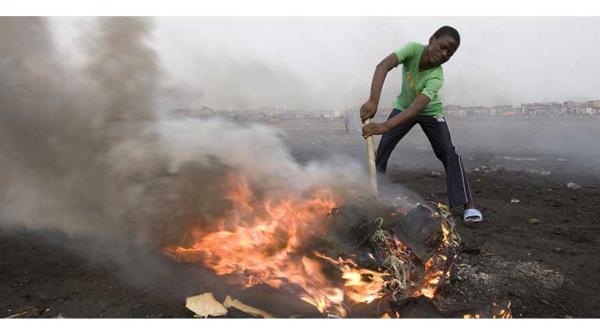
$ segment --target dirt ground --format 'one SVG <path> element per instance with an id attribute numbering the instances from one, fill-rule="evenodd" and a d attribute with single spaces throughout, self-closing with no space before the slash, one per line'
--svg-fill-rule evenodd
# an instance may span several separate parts
<path id="1" fill-rule="evenodd" d="M 596 120 L 560 120 L 504 121 L 449 119 L 454 141 L 467 169 L 476 203 L 485 215 L 485 223 L 467 226 L 458 221 L 458 229 L 463 241 L 463 251 L 459 261 L 456 281 L 445 294 L 451 303 L 511 302 L 513 317 L 534 318 L 600 317 L 600 243 L 600 155 L 596 143 L 600 135 L 600 122 Z M 196 271 L 195 265 L 172 265 L 173 270 L 147 281 L 138 281 L 117 271 L 115 263 L 91 260 L 77 251 L 88 244 L 85 238 L 71 237 L 61 233 L 18 229 L 0 229 L 0 318 L 20 313 L 26 317 L 189 317 L 193 314 L 184 308 L 185 297 L 214 287 L 216 296 L 222 297 L 228 289 L 220 287 L 218 277 Z M 268 124 L 280 127 L 294 157 L 302 162 L 338 155 L 345 155 L 364 163 L 365 147 L 356 125 L 345 133 L 342 120 L 298 123 L 280 122 Z M 399 145 L 391 159 L 388 174 L 391 188 L 402 185 L 426 199 L 445 202 L 445 177 L 440 163 L 435 158 L 419 128 L 415 128 Z M 280 310 L 272 313 L 285 318 L 286 311 L 296 307 L 275 290 L 261 288 L 265 306 L 272 306 L 273 299 L 280 301 Z M 297 313 L 310 316 L 309 309 Z M 246 293 L 237 291 L 242 299 Z"/>

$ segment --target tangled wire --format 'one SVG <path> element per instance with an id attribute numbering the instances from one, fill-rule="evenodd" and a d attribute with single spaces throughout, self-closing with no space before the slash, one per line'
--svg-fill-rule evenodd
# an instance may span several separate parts
<path id="1" fill-rule="evenodd" d="M 414 257 L 409 248 L 397 239 L 388 231 L 383 229 L 383 218 L 375 218 L 376 229 L 369 238 L 370 246 L 375 254 L 384 258 L 380 268 L 387 277 L 385 288 L 389 290 L 394 301 L 403 300 L 412 296 L 417 292 L 422 293 L 422 289 L 427 289 L 432 292 L 445 285 L 449 278 L 459 252 L 460 242 L 460 237 L 456 231 L 454 222 L 447 206 L 440 203 L 435 206 L 424 204 L 432 213 L 432 219 L 439 221 L 441 234 L 439 247 L 431 258 L 425 262 L 425 275 L 422 283 L 415 283 L 412 279 L 413 272 L 417 269 L 413 261 Z"/>

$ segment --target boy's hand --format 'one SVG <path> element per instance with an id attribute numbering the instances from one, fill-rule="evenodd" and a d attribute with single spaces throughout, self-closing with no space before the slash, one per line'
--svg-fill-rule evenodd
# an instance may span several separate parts
<path id="1" fill-rule="evenodd" d="M 385 124 L 373 123 L 369 123 L 365 125 L 364 125 L 362 129 L 362 134 L 364 138 L 368 138 L 369 136 L 376 135 L 380 135 L 388 131 L 389 129 Z"/>
<path id="2" fill-rule="evenodd" d="M 375 116 L 377 109 L 377 104 L 373 101 L 369 100 L 362 105 L 360 109 L 360 114 L 362 122 Z"/>

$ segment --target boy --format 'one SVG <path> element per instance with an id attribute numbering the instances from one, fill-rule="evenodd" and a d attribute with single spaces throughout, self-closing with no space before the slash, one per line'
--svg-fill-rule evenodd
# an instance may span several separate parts
<path id="1" fill-rule="evenodd" d="M 366 138 L 372 135 L 382 135 L 376 154 L 376 166 L 378 171 L 384 173 L 391 153 L 397 144 L 415 124 L 419 124 L 428 138 L 437 157 L 443 163 L 447 178 L 448 199 L 451 208 L 462 204 L 464 208 L 464 220 L 468 222 L 481 222 L 483 217 L 480 211 L 475 208 L 461 159 L 455 151 L 444 115 L 443 107 L 437 94 L 443 84 L 443 73 L 441 65 L 449 60 L 460 45 L 460 36 L 457 30 L 449 26 L 443 26 L 430 37 L 428 45 L 410 43 L 384 58 L 377 66 L 372 81 L 370 99 L 360 107 L 361 120 L 373 118 L 377 110 L 383 84 L 388 71 L 403 63 L 403 80 L 401 93 L 394 102 L 394 108 L 390 114 L 388 120 L 382 123 L 370 123 L 363 126 L 363 136 Z"/>

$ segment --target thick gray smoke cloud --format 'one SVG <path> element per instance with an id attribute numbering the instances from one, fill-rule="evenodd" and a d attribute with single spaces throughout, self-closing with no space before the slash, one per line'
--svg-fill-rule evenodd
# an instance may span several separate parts
<path id="1" fill-rule="evenodd" d="M 275 196 L 283 191 L 299 195 L 316 186 L 328 186 L 343 192 L 366 186 L 357 173 L 362 170 L 355 163 L 337 159 L 321 164 L 297 165 L 283 144 L 277 131 L 261 126 L 241 126 L 221 120 L 187 121 L 160 121 L 155 117 L 161 73 L 154 50 L 147 44 L 152 23 L 144 19 L 101 18 L 83 35 L 85 60 L 82 70 L 68 66 L 68 60 L 59 57 L 45 20 L 36 18 L 1 18 L 0 23 L 0 50 L 3 54 L 0 64 L 0 189 L 0 224 L 3 228 L 20 227 L 63 232 L 78 237 L 87 237 L 97 245 L 88 247 L 85 255 L 108 259 L 137 270 L 138 274 L 147 274 L 147 269 L 160 269 L 158 259 L 154 258 L 164 245 L 181 237 L 190 224 L 206 222 L 223 213 L 229 205 L 226 197 L 227 179 L 231 174 L 242 176 L 263 195 Z"/>
<path id="2" fill-rule="evenodd" d="M 5 63 L 2 67 L 3 96 L 1 114 L 3 194 L 2 204 L 5 221 L 16 220 L 34 227 L 52 223 L 58 219 L 74 232 L 98 229 L 116 212 L 118 207 L 102 208 L 98 206 L 111 205 L 110 197 L 120 195 L 116 183 L 119 179 L 130 175 L 124 166 L 131 160 L 116 158 L 123 148 L 137 140 L 143 141 L 144 127 L 153 117 L 151 105 L 158 68 L 153 58 L 153 51 L 140 41 L 145 37 L 148 23 L 143 21 L 116 19 L 107 19 L 99 22 L 97 34 L 85 76 L 71 71 L 57 58 L 45 21 L 40 19 L 5 18 L 0 21 L 3 31 L 9 31 L 2 41 L 2 50 Z M 89 213 L 89 207 L 97 211 Z"/>
<path id="3" fill-rule="evenodd" d="M 89 42 L 87 51 L 88 57 L 84 72 L 73 71 L 64 58 L 59 57 L 45 20 L 37 18 L 0 18 L 2 61 L 2 103 L 0 111 L 0 220 L 3 225 L 55 231 L 87 238 L 99 244 L 86 250 L 86 256 L 111 259 L 122 264 L 136 265 L 141 259 L 126 252 L 128 247 L 145 245 L 144 231 L 134 230 L 145 217 L 137 211 L 149 184 L 145 181 L 158 169 L 152 149 L 137 147 L 151 143 L 152 138 L 144 128 L 153 120 L 153 101 L 159 70 L 153 50 L 144 43 L 151 25 L 146 20 L 100 19 L 94 32 L 85 36 Z"/>
<path id="4" fill-rule="evenodd" d="M 208 164 L 213 161 L 217 161 L 225 166 L 236 170 L 236 174 L 248 180 L 255 185 L 259 185 L 274 191 L 287 191 L 300 193 L 323 184 L 331 186 L 351 188 L 365 183 L 359 174 L 361 169 L 358 163 L 334 157 L 325 163 L 310 163 L 302 167 L 294 160 L 280 137 L 281 132 L 268 127 L 256 124 L 244 127 L 237 124 L 219 119 L 208 119 L 210 120 L 164 121 L 160 123 L 161 143 L 170 161 L 170 169 L 176 171 L 187 163 L 194 162 Z"/>

